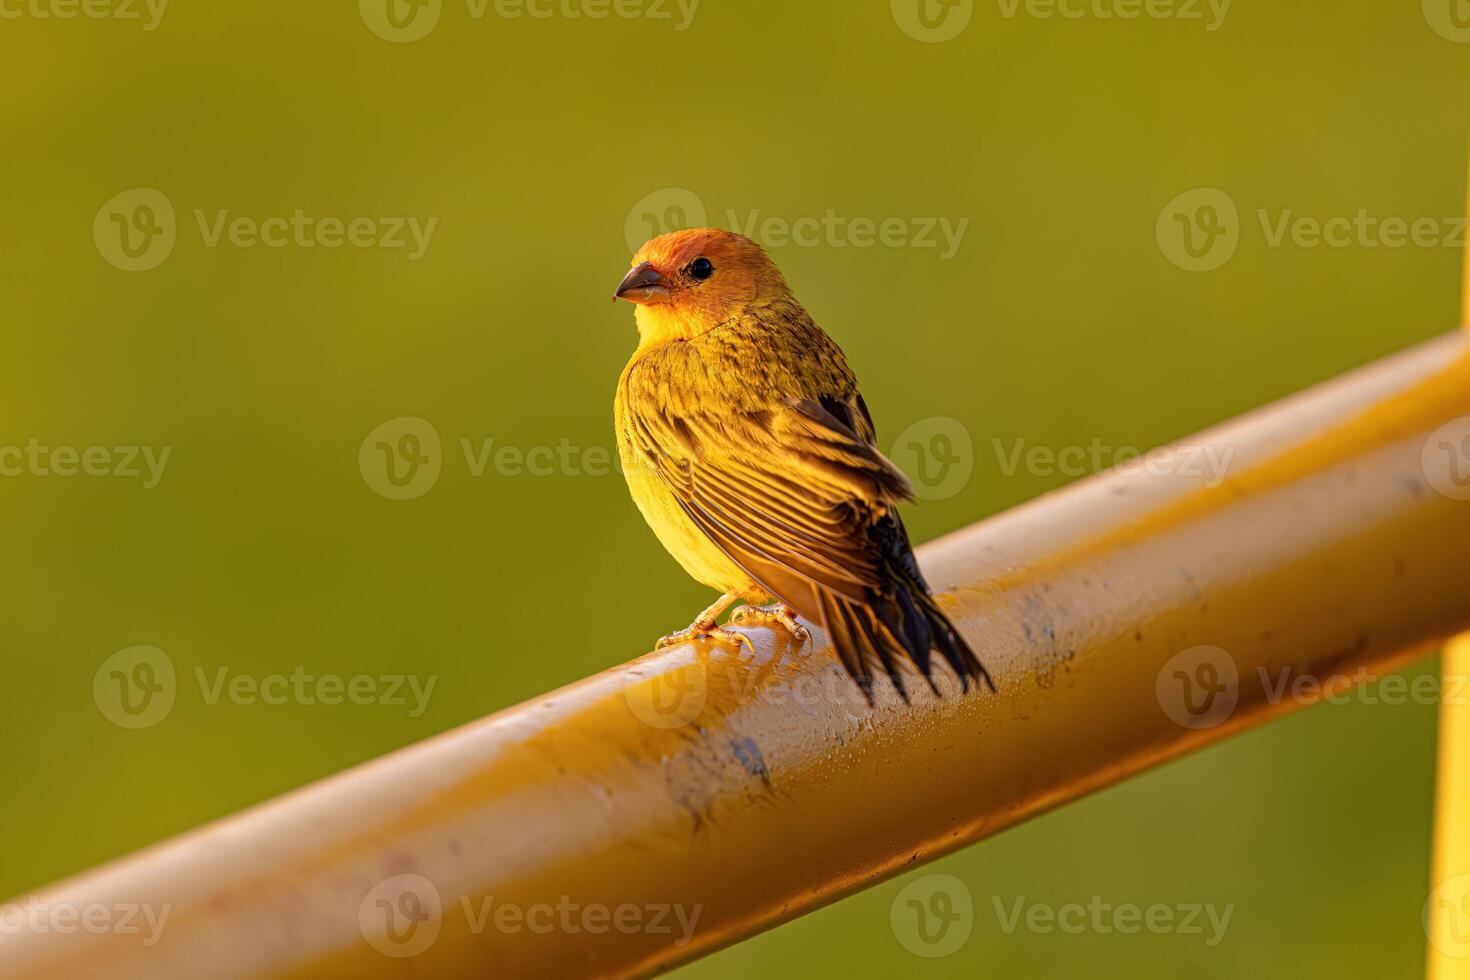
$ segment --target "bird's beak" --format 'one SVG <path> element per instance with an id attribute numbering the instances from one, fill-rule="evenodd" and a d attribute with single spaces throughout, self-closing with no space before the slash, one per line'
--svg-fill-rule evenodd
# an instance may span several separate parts
<path id="1" fill-rule="evenodd" d="M 651 263 L 644 262 L 630 271 L 617 288 L 613 299 L 624 299 L 639 305 L 648 305 L 668 302 L 671 296 L 671 289 L 664 284 L 660 274 Z"/>

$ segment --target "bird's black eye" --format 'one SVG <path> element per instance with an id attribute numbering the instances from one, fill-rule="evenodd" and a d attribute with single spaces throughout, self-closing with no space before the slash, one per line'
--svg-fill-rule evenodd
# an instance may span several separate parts
<path id="1" fill-rule="evenodd" d="M 709 279 L 714 273 L 715 269 L 712 263 L 708 258 L 699 257 L 690 265 L 688 270 L 691 277 L 699 281 L 703 281 Z"/>

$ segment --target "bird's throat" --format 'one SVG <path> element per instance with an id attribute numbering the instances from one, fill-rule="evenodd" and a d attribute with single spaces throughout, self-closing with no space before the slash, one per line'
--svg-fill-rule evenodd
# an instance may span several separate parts
<path id="1" fill-rule="evenodd" d="M 635 318 L 640 337 L 639 349 L 658 346 L 675 341 L 693 339 L 709 329 L 713 325 L 706 322 L 707 318 L 670 304 L 650 304 L 637 306 Z"/>

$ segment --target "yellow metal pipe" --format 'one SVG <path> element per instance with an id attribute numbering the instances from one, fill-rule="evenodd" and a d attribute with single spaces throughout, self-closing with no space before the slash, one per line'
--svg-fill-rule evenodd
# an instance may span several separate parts
<path id="1" fill-rule="evenodd" d="M 1423 910 L 1429 941 L 1428 980 L 1470 980 L 1470 698 L 1455 696 L 1470 675 L 1470 634 L 1464 634 L 1449 644 L 1442 653 L 1439 737 L 1432 890 Z M 1470 252 L 1465 253 L 1462 322 L 1470 332 Z M 1453 449 L 1470 462 L 1470 432 L 1465 441 Z"/>
<path id="2" fill-rule="evenodd" d="M 1464 634 L 1446 647 L 1443 655 L 1440 721 L 1435 853 L 1433 887 L 1424 909 L 1424 919 L 1429 935 L 1429 980 L 1463 980 L 1470 977 L 1470 700 L 1463 689 L 1466 678 L 1470 678 L 1470 634 Z"/>
<path id="3" fill-rule="evenodd" d="M 36 922 L 54 923 L 56 909 L 136 908 L 169 913 L 157 943 L 119 930 L 0 930 L 0 978 L 259 976 L 322 977 L 557 977 L 647 975 L 739 940 L 1124 777 L 1356 682 L 1360 670 L 1387 671 L 1470 627 L 1470 491 L 1436 446 L 1470 411 L 1470 343 L 1459 334 L 1439 339 L 1187 441 L 1151 463 L 1091 479 L 926 546 L 919 556 L 946 606 L 994 674 L 999 692 L 962 695 L 946 677 L 940 699 L 911 683 L 912 708 L 883 686 L 871 708 L 839 670 L 820 636 L 804 651 L 771 630 L 751 630 L 756 652 L 685 644 L 645 657 L 51 888 L 27 900 Z M 1228 463 L 1222 483 L 1209 478 L 1206 458 Z"/>

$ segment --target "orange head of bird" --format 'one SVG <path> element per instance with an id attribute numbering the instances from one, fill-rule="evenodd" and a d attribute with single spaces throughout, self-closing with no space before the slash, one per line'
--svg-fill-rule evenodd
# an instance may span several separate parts
<path id="1" fill-rule="evenodd" d="M 677 231 L 649 240 L 634 256 L 633 267 L 616 290 L 614 298 L 638 304 L 637 323 L 645 343 L 694 337 L 775 301 L 791 297 L 783 277 L 760 246 L 744 236 L 722 230 L 705 228 Z"/>

